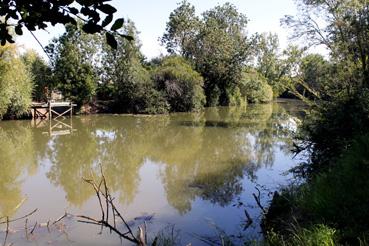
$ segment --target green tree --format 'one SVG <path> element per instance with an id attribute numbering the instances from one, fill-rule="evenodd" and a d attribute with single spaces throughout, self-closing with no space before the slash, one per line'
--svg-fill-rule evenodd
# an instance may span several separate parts
<path id="1" fill-rule="evenodd" d="M 319 97 L 327 100 L 333 96 L 335 96 L 330 93 L 336 91 L 333 87 L 335 83 L 331 78 L 332 72 L 332 67 L 330 63 L 321 55 L 317 54 L 307 54 L 301 61 L 301 67 L 300 67 L 302 79 L 307 86 L 316 93 L 319 93 Z"/>
<path id="2" fill-rule="evenodd" d="M 153 79 L 158 90 L 164 92 L 164 95 L 170 106 L 172 111 L 180 112 L 195 111 L 202 109 L 205 104 L 205 97 L 203 89 L 203 79 L 200 74 L 193 70 L 190 64 L 183 58 L 176 56 L 170 56 L 163 59 L 161 64 L 153 73 Z"/>
<path id="3" fill-rule="evenodd" d="M 142 64 L 144 58 L 140 51 L 140 45 L 136 28 L 132 21 L 128 21 L 124 27 L 126 33 L 131 36 L 135 37 L 135 41 L 129 41 L 124 38 L 118 38 L 118 48 L 115 50 L 108 47 L 104 47 L 103 57 L 104 75 L 102 86 L 111 90 L 111 94 L 113 98 L 115 106 L 115 110 L 118 112 L 141 113 L 164 113 L 168 111 L 168 106 L 162 94 L 154 89 L 154 85 L 150 77 L 150 73 Z"/>
<path id="4" fill-rule="evenodd" d="M 22 59 L 27 68 L 33 77 L 34 84 L 33 95 L 33 99 L 37 101 L 47 101 L 49 94 L 50 90 L 55 86 L 52 78 L 52 74 L 51 69 L 46 63 L 35 51 L 31 50 L 27 50 L 27 52 L 22 55 Z"/>
<path id="5" fill-rule="evenodd" d="M 340 65 L 341 73 L 337 74 L 336 79 L 340 80 L 345 86 L 348 92 L 354 92 L 352 86 L 363 86 L 369 89 L 369 44 L 367 41 L 369 37 L 369 22 L 367 21 L 369 17 L 368 4 L 366 0 L 349 0 L 345 1 L 335 0 L 330 1 L 314 0 L 299 0 L 300 14 L 296 17 L 286 16 L 284 22 L 287 26 L 292 28 L 294 34 L 293 38 L 304 38 L 309 41 L 308 45 L 324 45 L 330 52 L 331 57 L 334 62 Z M 322 19 L 325 21 L 320 25 Z"/>
<path id="6" fill-rule="evenodd" d="M 19 116 L 27 111 L 29 106 L 31 102 L 33 84 L 31 75 L 17 53 L 17 47 L 13 45 L 8 45 L 0 47 L 0 120 L 5 116 L 10 117 Z"/>
<path id="7" fill-rule="evenodd" d="M 173 11 L 169 16 L 169 20 L 166 27 L 166 31 L 161 39 L 161 43 L 166 47 L 167 51 L 171 54 L 178 54 L 188 58 L 192 55 L 191 49 L 192 51 L 193 42 L 196 42 L 195 38 L 199 28 L 200 22 L 199 18 L 196 16 L 195 9 L 191 4 L 184 0 L 179 4 L 178 8 Z"/>
<path id="8" fill-rule="evenodd" d="M 80 106 L 90 101 L 95 94 L 97 83 L 97 76 L 93 65 L 94 57 L 97 51 L 91 45 L 93 37 L 89 35 L 90 39 L 79 29 L 72 26 L 67 26 L 66 31 L 59 39 L 56 39 L 46 48 L 50 56 L 54 74 L 54 79 L 56 83 L 56 88 L 60 90 L 65 97 L 75 102 Z"/>
<path id="9" fill-rule="evenodd" d="M 233 5 L 226 3 L 203 13 L 203 24 L 200 30 L 198 44 L 195 53 L 195 63 L 197 68 L 205 78 L 205 90 L 208 102 L 208 105 L 229 105 L 236 91 L 237 85 L 241 77 L 243 65 L 250 57 L 251 46 L 244 32 L 248 21 L 245 15 L 241 14 Z M 213 102 L 214 95 L 219 92 L 219 99 Z"/>
<path id="10" fill-rule="evenodd" d="M 282 79 L 284 75 L 286 75 L 287 70 L 285 68 L 285 64 L 282 59 L 281 55 L 279 51 L 279 40 L 277 34 L 267 33 L 262 34 L 256 34 L 256 46 L 255 44 L 256 52 L 256 67 L 257 71 L 263 75 L 267 80 L 269 85 L 273 87 L 274 96 L 278 96 L 282 94 L 285 90 L 284 80 Z"/>
<path id="11" fill-rule="evenodd" d="M 239 91 L 236 86 L 240 80 L 243 66 L 251 57 L 251 44 L 246 36 L 245 31 L 248 21 L 245 15 L 238 12 L 235 6 L 229 3 L 223 5 L 219 5 L 212 9 L 203 13 L 200 21 L 194 14 L 194 7 L 183 1 L 177 9 L 173 11 L 167 24 L 167 30 L 162 39 L 166 45 L 170 48 L 174 47 L 187 57 L 191 59 L 197 71 L 201 73 L 204 78 L 204 87 L 208 105 L 212 106 L 217 105 L 229 105 L 236 101 L 235 97 L 239 96 Z"/>
<path id="12" fill-rule="evenodd" d="M 295 78 L 302 81 L 296 83 L 311 89 L 307 95 L 317 93 L 313 96 L 316 101 L 312 111 L 306 118 L 298 136 L 298 144 L 296 151 L 304 151 L 304 154 L 309 154 L 306 162 L 297 167 L 294 171 L 305 178 L 303 183 L 285 190 L 280 195 L 276 194 L 269 210 L 274 224 L 274 231 L 280 231 L 280 221 L 295 221 L 298 227 L 294 225 L 281 228 L 284 240 L 292 241 L 292 245 L 299 244 L 293 239 L 308 238 L 310 242 L 319 243 L 316 239 L 324 235 L 324 226 L 318 225 L 323 223 L 331 228 L 332 233 L 336 231 L 337 237 L 331 237 L 329 244 L 350 245 L 367 244 L 368 226 L 368 191 L 367 187 L 368 173 L 368 138 L 367 133 L 369 129 L 369 68 L 368 64 L 369 50 L 368 37 L 369 23 L 368 0 L 349 0 L 345 1 L 335 0 L 298 0 L 301 13 L 296 17 L 287 16 L 284 21 L 294 32 L 294 38 L 303 38 L 311 45 L 324 45 L 329 51 L 329 61 L 318 55 L 308 55 L 301 59 Z M 302 234 L 290 231 L 296 228 L 301 228 Z M 313 227 L 312 236 L 305 237 Z M 309 219 L 305 216 L 299 216 L 309 214 Z"/>
<path id="13" fill-rule="evenodd" d="M 258 71 L 252 70 L 247 70 L 249 71 L 244 71 L 240 85 L 241 93 L 245 98 L 246 96 L 246 100 L 251 103 L 265 103 L 269 102 L 273 100 L 273 92 L 272 87 L 268 84 L 268 80 L 260 73 Z"/>

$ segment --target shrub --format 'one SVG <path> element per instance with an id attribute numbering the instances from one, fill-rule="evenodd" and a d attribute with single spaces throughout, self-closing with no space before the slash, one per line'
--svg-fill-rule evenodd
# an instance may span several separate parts
<path id="1" fill-rule="evenodd" d="M 335 225 L 342 231 L 346 240 L 355 240 L 360 237 L 365 233 L 369 236 L 369 151 L 369 135 L 359 137 L 353 142 L 352 146 L 337 162 L 332 169 L 313 178 L 310 184 L 303 192 L 303 199 L 301 199 L 300 206 L 314 215 L 315 220 L 322 219 Z"/>
<path id="2" fill-rule="evenodd" d="M 155 90 L 154 86 L 150 78 L 149 72 L 138 62 L 133 61 L 127 66 L 125 71 L 119 79 L 119 81 L 115 81 L 116 86 L 114 98 L 115 98 L 115 106 L 117 112 L 124 113 L 138 113 L 159 114 L 168 112 L 169 107 L 162 93 Z"/>
<path id="3" fill-rule="evenodd" d="M 298 238 L 294 233 L 290 233 L 291 226 L 295 221 L 302 229 L 298 232 L 303 232 L 305 236 L 311 235 L 306 233 L 312 225 L 318 225 L 322 223 L 338 230 L 337 237 L 343 245 L 359 245 L 359 241 L 365 241 L 369 234 L 369 211 L 368 207 L 369 201 L 369 135 L 367 134 L 354 139 L 351 148 L 343 154 L 330 169 L 315 175 L 308 182 L 296 187 L 291 187 L 282 191 L 280 195 L 275 195 L 267 216 L 265 220 L 267 232 L 272 229 L 278 231 L 278 235 L 283 235 L 289 240 Z M 318 231 L 313 231 L 316 236 L 320 235 L 323 239 L 323 234 Z M 313 244 L 316 245 L 331 245 L 329 244 Z M 283 225 L 287 225 L 285 229 Z"/>
<path id="4" fill-rule="evenodd" d="M 252 71 L 245 72 L 243 73 L 242 80 L 239 86 L 241 91 L 241 94 L 245 97 L 246 97 L 248 102 L 253 103 L 265 103 L 269 102 L 273 100 L 273 92 L 272 88 L 268 83 L 266 78 L 262 75 L 256 71 Z"/>
<path id="5" fill-rule="evenodd" d="M 170 106 L 171 111 L 183 112 L 192 111 L 197 111 L 202 109 L 205 104 L 205 97 L 203 89 L 203 79 L 200 74 L 193 70 L 189 63 L 183 58 L 175 56 L 171 56 L 164 58 L 160 65 L 153 72 L 153 78 L 156 88 L 163 93 Z"/>
<path id="6" fill-rule="evenodd" d="M 239 87 L 235 87 L 235 89 L 230 90 L 227 90 L 228 98 L 229 102 L 228 103 L 229 106 L 238 106 L 245 105 L 245 100 L 243 98 Z"/>
<path id="7" fill-rule="evenodd" d="M 323 104 L 318 111 L 315 111 L 307 117 L 300 132 L 300 139 L 305 143 L 306 147 L 311 153 L 309 170 L 307 170 L 310 174 L 319 172 L 323 169 L 329 169 L 331 165 L 335 165 L 337 158 L 351 146 L 353 140 L 356 136 L 360 136 L 367 133 L 369 129 L 369 89 L 363 89 L 352 96 L 335 100 L 335 101 Z"/>

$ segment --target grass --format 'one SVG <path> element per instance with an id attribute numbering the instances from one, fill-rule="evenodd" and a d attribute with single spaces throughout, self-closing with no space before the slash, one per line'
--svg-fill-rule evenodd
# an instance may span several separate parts
<path id="1" fill-rule="evenodd" d="M 293 246 L 297 245 L 302 246 L 332 246 L 336 245 L 336 241 L 337 241 L 336 237 L 337 233 L 336 230 L 325 225 L 321 224 L 317 224 L 308 229 L 306 228 L 299 228 L 296 230 L 292 231 L 290 235 L 286 238 L 278 234 L 270 231 L 267 235 L 268 240 L 267 245 L 280 246 Z"/>
<path id="2" fill-rule="evenodd" d="M 369 233 L 369 135 L 365 135 L 356 138 L 349 150 L 346 151 L 330 169 L 322 173 L 316 175 L 309 181 L 299 186 L 292 186 L 285 189 L 278 195 L 274 198 L 268 214 L 264 222 L 266 231 L 268 231 L 267 238 L 271 245 L 349 245 L 367 245 Z"/>

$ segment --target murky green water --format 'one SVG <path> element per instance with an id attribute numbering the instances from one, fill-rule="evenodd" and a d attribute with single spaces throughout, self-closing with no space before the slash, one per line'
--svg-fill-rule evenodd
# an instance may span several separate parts
<path id="1" fill-rule="evenodd" d="M 83 177 L 99 176 L 99 164 L 102 164 L 109 187 L 116 198 L 115 202 L 134 230 L 146 220 L 149 237 L 162 233 L 174 234 L 181 244 L 201 245 L 201 239 L 219 235 L 221 229 L 229 235 L 260 239 L 260 223 L 261 212 L 252 194 L 258 194 L 257 187 L 261 192 L 261 203 L 266 206 L 271 192 L 288 181 L 288 176 L 280 175 L 296 163 L 290 152 L 292 135 L 298 121 L 299 109 L 292 101 L 263 105 L 249 105 L 245 108 L 208 108 L 205 112 L 193 114 L 183 113 L 166 116 L 140 116 L 108 115 L 82 116 L 60 121 L 42 122 L 20 121 L 0 122 L 0 217 L 18 218 L 37 208 L 37 212 L 28 218 L 29 232 L 33 225 L 55 220 L 66 212 L 99 217 L 99 207 L 93 188 L 82 181 Z M 119 238 L 105 231 L 100 236 L 98 227 L 79 223 L 70 215 L 59 227 L 52 228 L 50 232 L 44 227 L 37 226 L 32 235 L 25 234 L 25 219 L 10 224 L 10 232 L 6 242 L 22 245 L 121 245 Z M 253 224 L 245 230 L 245 208 L 253 219 Z M 5 239 L 4 224 L 0 233 L 0 243 Z"/>

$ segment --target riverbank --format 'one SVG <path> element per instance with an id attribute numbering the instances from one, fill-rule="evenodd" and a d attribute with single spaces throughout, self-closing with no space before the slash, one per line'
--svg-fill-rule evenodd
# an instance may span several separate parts
<path id="1" fill-rule="evenodd" d="M 73 112 L 74 115 L 85 115 L 106 114 L 123 114 L 117 112 L 114 108 L 114 101 L 95 100 L 87 104 L 83 105 Z M 307 108 L 307 105 L 302 101 L 297 99 L 287 98 L 277 98 L 270 102 L 265 104 L 278 103 L 285 106 L 287 111 L 295 111 L 298 107 L 298 112 L 299 110 L 301 114 L 303 110 Z M 26 113 L 19 115 L 9 115 L 1 120 L 27 120 L 32 119 L 32 113 L 30 108 Z M 158 115 L 156 114 L 149 114 L 139 113 L 135 114 L 129 113 L 124 113 L 131 115 Z M 164 114 L 168 114 L 175 113 L 181 113 L 179 112 L 170 112 Z M 234 106 L 237 107 L 243 107 L 241 106 Z M 249 105 L 253 105 L 251 102 Z M 206 109 L 207 107 L 203 108 Z M 199 110 L 202 111 L 204 110 Z"/>
<path id="2" fill-rule="evenodd" d="M 299 185 L 290 185 L 274 195 L 270 208 L 263 222 L 264 229 L 268 238 L 272 245 L 368 245 L 369 233 L 369 212 L 368 208 L 369 200 L 369 155 L 367 150 L 369 149 L 369 135 L 357 137 L 350 149 L 342 155 L 337 162 L 334 168 L 319 174 Z"/>
<path id="3" fill-rule="evenodd" d="M 298 141 L 295 147 L 300 149 L 308 159 L 293 170 L 296 177 L 293 183 L 285 187 L 275 194 L 268 212 L 263 222 L 264 230 L 271 245 L 369 245 L 369 137 L 368 133 L 369 119 L 369 111 L 368 90 L 361 90 L 351 97 L 339 99 L 325 104 L 306 118 L 295 141 Z"/>

